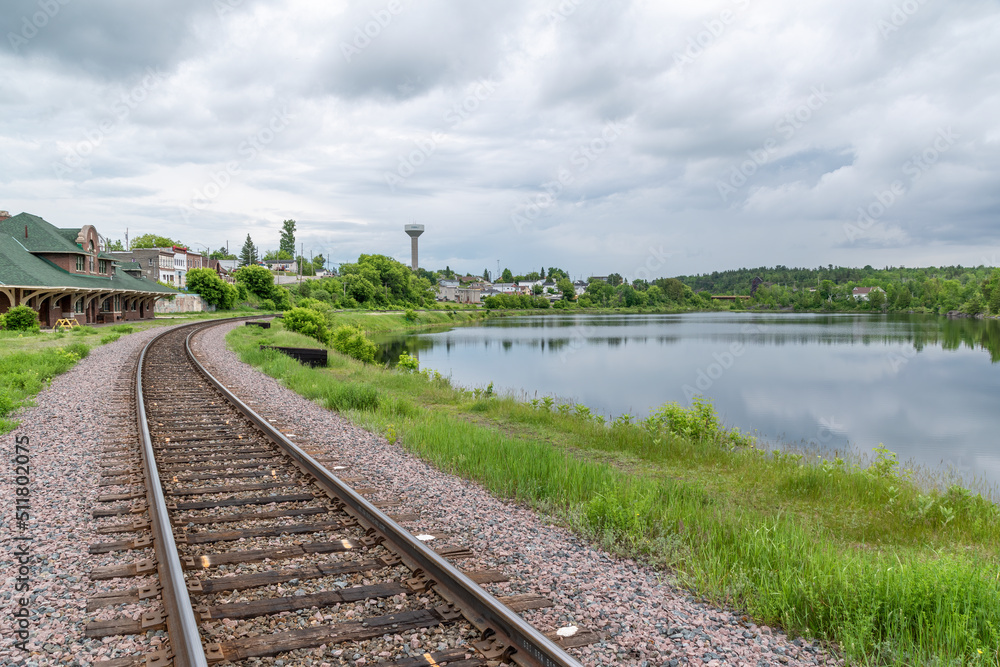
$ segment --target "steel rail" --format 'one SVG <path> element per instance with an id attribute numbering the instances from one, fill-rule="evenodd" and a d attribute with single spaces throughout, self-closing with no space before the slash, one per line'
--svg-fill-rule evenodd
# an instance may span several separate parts
<path id="1" fill-rule="evenodd" d="M 197 330 L 188 335 L 185 342 L 186 355 L 203 376 L 264 433 L 296 461 L 300 469 L 314 477 L 320 486 L 345 503 L 355 516 L 379 532 L 397 555 L 413 570 L 421 570 L 441 596 L 458 607 L 466 619 L 482 631 L 494 633 L 495 646 L 501 649 L 508 647 L 514 651 L 510 658 L 523 667 L 583 667 L 580 663 L 554 642 L 525 621 L 442 557 L 433 551 L 334 475 L 243 402 L 218 380 L 195 358 L 190 343 Z"/>
<path id="2" fill-rule="evenodd" d="M 150 340 L 140 353 L 136 373 L 136 407 L 149 512 L 153 534 L 153 540 L 170 645 L 174 663 L 178 667 L 207 667 L 208 663 L 202 644 L 199 627 L 188 592 L 161 485 L 147 420 L 143 392 L 143 365 L 149 348 L 162 337 L 174 331 L 172 327 Z"/>

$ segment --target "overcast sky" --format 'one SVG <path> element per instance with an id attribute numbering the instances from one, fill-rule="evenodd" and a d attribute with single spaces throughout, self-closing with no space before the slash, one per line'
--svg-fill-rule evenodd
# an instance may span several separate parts
<path id="1" fill-rule="evenodd" d="M 32 212 L 63 228 L 93 223 L 109 239 L 155 231 L 199 247 L 239 249 L 249 232 L 262 251 L 277 247 L 282 219 L 294 218 L 306 252 L 352 262 L 362 251 L 409 259 L 404 223 L 422 223 L 421 266 L 474 272 L 508 266 L 516 273 L 560 265 L 577 278 L 617 271 L 628 277 L 665 276 L 751 266 L 1000 264 L 1000 4 L 991 0 L 730 0 L 684 3 L 659 0 L 425 0 L 329 1 L 294 0 L 4 0 L 0 10 L 0 209 Z"/>

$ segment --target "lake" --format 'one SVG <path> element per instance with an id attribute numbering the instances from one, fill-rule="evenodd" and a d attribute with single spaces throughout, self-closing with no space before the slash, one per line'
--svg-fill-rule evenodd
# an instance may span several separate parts
<path id="1" fill-rule="evenodd" d="M 763 440 L 866 454 L 882 442 L 902 460 L 936 469 L 951 468 L 971 484 L 974 478 L 992 485 L 1000 481 L 1000 320 L 959 320 L 913 315 L 689 313 L 676 315 L 535 315 L 493 319 L 478 325 L 379 339 L 383 361 L 394 362 L 404 350 L 419 358 L 421 367 L 437 370 L 463 387 L 484 387 L 492 382 L 496 391 L 513 391 L 525 399 L 553 395 L 568 402 L 581 403 L 610 418 L 627 412 L 641 419 L 662 403 L 674 401 L 687 406 L 695 394 L 711 399 L 725 425 L 756 432 Z"/>

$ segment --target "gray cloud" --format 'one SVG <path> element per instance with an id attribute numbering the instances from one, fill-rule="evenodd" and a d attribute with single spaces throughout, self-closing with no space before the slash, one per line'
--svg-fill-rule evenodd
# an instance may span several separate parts
<path id="1" fill-rule="evenodd" d="M 281 220 L 294 217 L 307 250 L 347 261 L 366 251 L 408 257 L 408 240 L 399 228 L 410 220 L 427 224 L 421 254 L 429 266 L 475 271 L 500 263 L 518 271 L 559 264 L 577 275 L 628 271 L 644 262 L 651 246 L 671 251 L 664 275 L 755 265 L 976 263 L 1000 250 L 1000 72 L 1000 11 L 992 1 L 898 3 L 894 0 L 798 3 L 787 0 L 720 0 L 698 5 L 579 0 L 459 3 L 376 0 L 324 3 L 307 0 L 239 0 L 126 3 L 109 0 L 15 0 L 0 8 L 0 208 L 35 212 L 61 225 L 94 223 L 109 237 L 154 230 L 208 245 L 241 244 L 248 231 L 262 248 L 276 247 Z M 608 122 L 627 127 L 612 143 L 599 141 Z M 527 225 L 511 221 L 533 203 L 539 209 Z M 895 187 L 899 194 L 879 211 L 879 196 Z M 855 234 L 861 210 L 878 213 Z M 271 126 L 284 108 L 289 118 L 277 132 Z M 945 146 L 935 139 L 948 130 L 957 135 Z"/>

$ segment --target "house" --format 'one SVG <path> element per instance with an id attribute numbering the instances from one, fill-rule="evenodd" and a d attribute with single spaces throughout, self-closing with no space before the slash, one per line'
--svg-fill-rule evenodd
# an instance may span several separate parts
<path id="1" fill-rule="evenodd" d="M 151 282 L 173 282 L 167 279 L 167 273 L 174 277 L 173 268 L 173 249 L 157 248 L 141 249 L 137 248 L 126 252 L 117 251 L 106 253 L 125 264 L 134 263 L 140 265 L 141 275 Z"/>
<path id="2" fill-rule="evenodd" d="M 587 287 L 589 283 L 579 280 L 573 283 L 575 295 L 578 297 L 582 295 L 586 292 Z"/>
<path id="3" fill-rule="evenodd" d="M 74 318 L 81 324 L 103 323 L 153 318 L 155 301 L 176 292 L 144 278 L 138 262 L 123 261 L 99 250 L 100 237 L 94 226 L 86 225 L 80 228 L 58 228 L 41 218 L 27 213 L 11 216 L 5 211 L 0 211 L 0 314 L 15 306 L 25 305 L 38 312 L 42 327 L 52 327 L 59 319 Z M 128 270 L 121 270 L 121 264 L 128 264 Z"/>
<path id="4" fill-rule="evenodd" d="M 882 292 L 884 295 L 884 290 L 876 286 L 874 287 L 857 287 L 852 290 L 852 295 L 856 300 L 863 301 L 869 301 L 869 295 L 874 291 Z"/>
<path id="5" fill-rule="evenodd" d="M 439 300 L 448 301 L 453 302 L 457 300 L 457 292 L 460 285 L 459 281 L 455 280 L 451 281 L 447 280 L 441 280 L 438 284 L 438 296 Z"/>
<path id="6" fill-rule="evenodd" d="M 456 290 L 456 300 L 458 303 L 469 304 L 481 304 L 483 292 L 479 289 L 465 288 L 460 288 Z"/>

